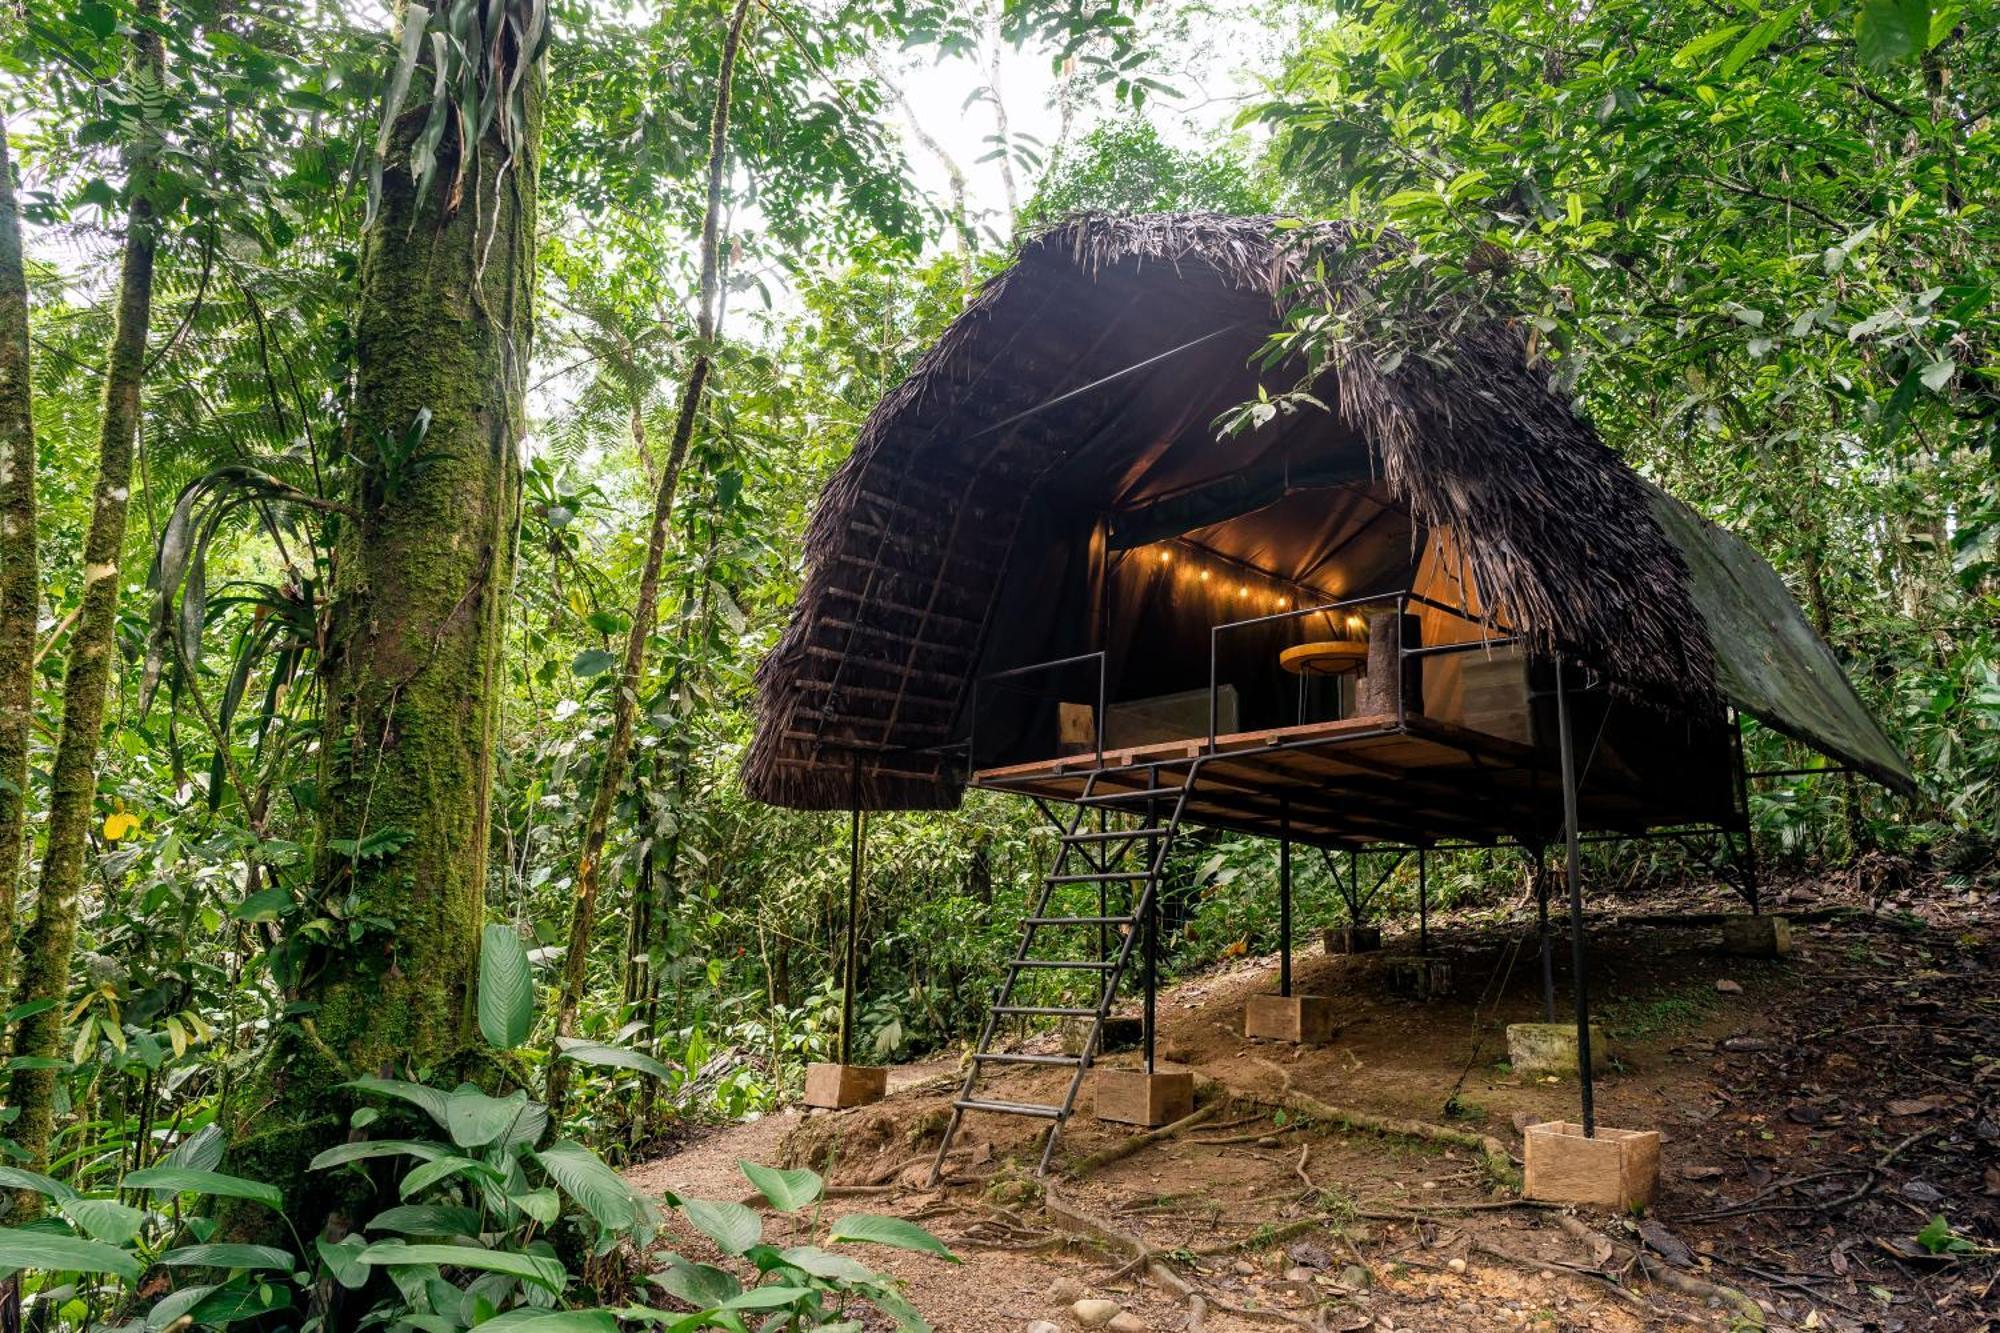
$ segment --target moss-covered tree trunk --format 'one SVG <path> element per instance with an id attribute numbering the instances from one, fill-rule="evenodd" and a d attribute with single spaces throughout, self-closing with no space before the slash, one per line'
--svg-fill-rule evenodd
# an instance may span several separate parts
<path id="1" fill-rule="evenodd" d="M 488 869 L 489 809 L 503 676 L 501 654 L 516 553 L 524 427 L 523 384 L 530 354 L 541 114 L 541 75 L 531 70 L 522 82 L 521 129 L 511 149 L 498 138 L 504 107 L 472 163 L 447 135 L 435 179 L 420 190 L 410 170 L 411 149 L 429 110 L 419 104 L 399 117 L 384 165 L 379 212 L 363 240 L 351 449 L 363 461 L 336 544 L 331 623 L 321 669 L 325 711 L 318 790 L 320 841 L 313 874 L 314 911 L 340 923 L 303 965 L 292 1013 L 228 1114 L 234 1169 L 284 1188 L 300 1230 L 323 1227 L 341 1208 L 328 1178 L 305 1171 L 312 1154 L 343 1137 L 351 1098 L 337 1085 L 360 1074 L 453 1077 L 475 1048 L 474 983 Z M 418 69 L 414 86 L 431 87 L 432 73 Z M 463 163 L 462 192 L 451 183 Z"/>
<path id="2" fill-rule="evenodd" d="M 92 509 L 83 546 L 84 592 L 67 653 L 58 739 L 51 774 L 47 834 L 33 921 L 21 937 L 18 1003 L 57 1002 L 22 1019 L 15 1034 L 14 1054 L 33 1061 L 47 1061 L 61 1048 L 97 779 L 97 769 L 115 641 L 117 603 L 151 304 L 157 219 L 151 198 L 159 145 L 147 129 L 127 153 L 129 199 L 112 338 L 107 361 Z M 20 1109 L 11 1134 L 35 1165 L 44 1162 L 53 1127 L 55 1079 L 53 1069 L 32 1064 L 13 1070 L 5 1102 Z M 159 36 L 142 28 L 135 31 L 130 69 L 135 85 L 161 80 L 163 54 Z M 155 17 L 157 4 L 141 4 L 141 15 Z"/>
<path id="3" fill-rule="evenodd" d="M 720 283 L 719 243 L 723 178 L 735 67 L 750 6 L 749 0 L 736 0 L 723 48 L 710 129 L 705 206 L 701 235 L 701 260 L 697 334 L 699 346 L 683 390 L 667 460 L 658 483 L 647 549 L 613 706 L 613 726 L 582 836 L 563 982 L 559 995 L 556 1032 L 558 1039 L 572 1035 L 585 984 L 610 819 L 627 774 L 648 642 L 656 622 L 659 587 L 671 530 L 672 507 L 711 369 Z M 546 1096 L 553 1113 L 560 1115 L 566 1098 L 567 1066 L 563 1060 L 550 1059 Z"/>
<path id="4" fill-rule="evenodd" d="M 32 424 L 27 295 L 19 211 L 4 121 L 0 121 L 0 998 L 12 995 L 15 926 L 26 856 L 26 797 L 33 694 L 35 631 L 39 593 L 35 480 L 37 457 Z M 7 1049 L 4 1031 L 0 1031 L 0 1055 Z"/>

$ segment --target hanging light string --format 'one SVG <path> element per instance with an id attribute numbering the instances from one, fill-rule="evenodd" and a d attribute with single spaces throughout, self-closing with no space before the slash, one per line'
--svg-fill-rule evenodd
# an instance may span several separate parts
<path id="1" fill-rule="evenodd" d="M 1138 549 L 1142 564 L 1154 571 L 1166 571 L 1178 584 L 1184 582 L 1205 593 L 1219 607 L 1236 619 L 1265 615 L 1333 600 L 1333 595 L 1321 589 L 1282 578 L 1260 568 L 1221 554 L 1186 538 L 1175 537 Z"/>

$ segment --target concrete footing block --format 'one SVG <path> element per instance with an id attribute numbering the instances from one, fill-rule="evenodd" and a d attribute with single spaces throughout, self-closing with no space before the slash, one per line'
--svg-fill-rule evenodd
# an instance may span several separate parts
<path id="1" fill-rule="evenodd" d="M 882 1100 L 886 1093 L 887 1068 L 883 1067 L 854 1066 L 831 1063 L 812 1063 L 807 1068 L 805 1101 L 808 1106 L 839 1109 L 868 1105 Z"/>
<path id="2" fill-rule="evenodd" d="M 1661 1136 L 1658 1131 L 1636 1131 L 1597 1126 L 1594 1136 L 1586 1137 L 1582 1125 L 1566 1122 L 1548 1122 L 1529 1126 L 1524 1133 L 1524 1196 L 1547 1202 L 1592 1204 L 1629 1212 L 1650 1205 L 1657 1192 L 1660 1166 Z"/>
<path id="3" fill-rule="evenodd" d="M 1578 1067 L 1577 1029 L 1573 1023 L 1518 1023 L 1508 1025 L 1506 1032 L 1509 1062 L 1517 1072 L 1574 1075 Z M 1593 1073 L 1601 1073 L 1607 1066 L 1608 1049 L 1603 1030 L 1593 1023 L 1590 1027 L 1591 1065 Z"/>

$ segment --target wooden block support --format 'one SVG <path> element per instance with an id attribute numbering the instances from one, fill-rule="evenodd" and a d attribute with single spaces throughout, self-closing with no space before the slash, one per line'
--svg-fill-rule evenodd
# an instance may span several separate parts
<path id="1" fill-rule="evenodd" d="M 1141 1070 L 1098 1069 L 1094 1076 L 1095 1117 L 1099 1120 L 1151 1128 L 1171 1123 L 1193 1113 L 1194 1074 L 1184 1071 L 1147 1074 Z"/>
<path id="2" fill-rule="evenodd" d="M 1252 995 L 1246 1002 L 1244 1014 L 1244 1034 L 1246 1038 L 1271 1040 L 1300 1044 L 1323 1044 L 1332 1040 L 1335 1033 L 1334 1001 L 1329 997 L 1297 995 L 1289 997 L 1274 995 Z"/>
<path id="3" fill-rule="evenodd" d="M 1323 950 L 1330 955 L 1341 955 L 1373 951 L 1381 949 L 1381 932 L 1378 926 L 1350 926 L 1328 929 L 1323 934 Z"/>
<path id="4" fill-rule="evenodd" d="M 807 1067 L 805 1101 L 808 1106 L 839 1109 L 868 1105 L 881 1100 L 886 1094 L 887 1068 L 821 1063 L 813 1063 Z"/>
<path id="5" fill-rule="evenodd" d="M 1656 1196 L 1659 1176 L 1661 1135 L 1656 1131 L 1623 1130 L 1597 1126 L 1595 1138 L 1585 1137 L 1582 1125 L 1566 1122 L 1548 1122 L 1529 1126 L 1524 1133 L 1525 1180 L 1524 1193 L 1526 1198 L 1550 1202 L 1595 1204 L 1627 1212 L 1650 1205 Z"/>
<path id="6" fill-rule="evenodd" d="M 1782 916 L 1758 915 L 1733 915 L 1725 917 L 1722 924 L 1723 944 L 1728 953 L 1745 956 L 1772 958 L 1787 956 L 1792 951 L 1788 919 Z"/>
<path id="7" fill-rule="evenodd" d="M 1519 1023 L 1507 1025 L 1508 1061 L 1517 1072 L 1575 1075 L 1578 1067 L 1577 1030 L 1573 1023 Z M 1590 1028 L 1592 1073 L 1602 1073 L 1607 1065 L 1608 1049 L 1603 1030 L 1594 1023 Z"/>

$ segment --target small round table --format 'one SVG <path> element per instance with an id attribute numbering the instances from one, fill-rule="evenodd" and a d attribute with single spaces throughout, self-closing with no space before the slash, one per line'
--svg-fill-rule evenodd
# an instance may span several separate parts
<path id="1" fill-rule="evenodd" d="M 1279 663 L 1286 671 L 1304 676 L 1336 676 L 1359 669 L 1366 663 L 1369 647 L 1368 642 L 1356 640 L 1335 640 L 1302 643 L 1283 650 L 1279 656 Z"/>

